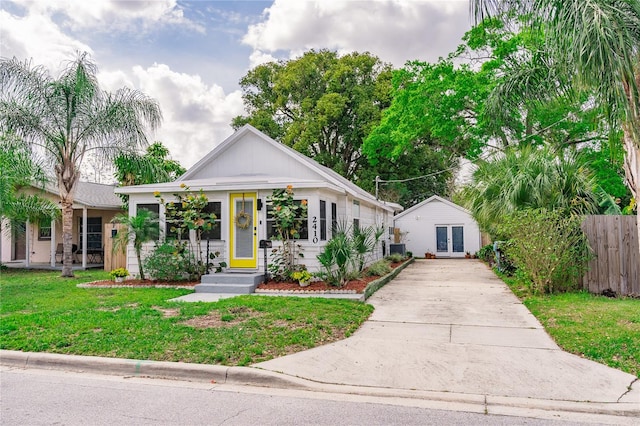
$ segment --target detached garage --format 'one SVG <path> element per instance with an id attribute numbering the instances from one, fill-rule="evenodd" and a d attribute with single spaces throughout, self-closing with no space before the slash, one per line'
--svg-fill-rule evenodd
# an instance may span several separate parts
<path id="1" fill-rule="evenodd" d="M 404 237 L 403 241 L 406 245 L 406 250 L 413 252 L 414 256 L 421 257 L 427 252 L 433 253 L 440 257 L 464 257 L 466 252 L 473 254 L 481 248 L 481 235 L 478 225 L 467 210 L 453 203 L 435 195 L 394 217 L 394 223 Z"/>

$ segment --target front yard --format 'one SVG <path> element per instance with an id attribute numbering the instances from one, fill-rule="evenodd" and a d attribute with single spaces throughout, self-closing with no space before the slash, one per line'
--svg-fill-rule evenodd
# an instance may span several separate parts
<path id="1" fill-rule="evenodd" d="M 247 365 L 342 339 L 354 332 L 373 310 L 370 305 L 339 299 L 243 296 L 212 303 L 179 303 L 166 300 L 189 293 L 186 289 L 154 288 L 76 288 L 77 283 L 108 279 L 104 271 L 77 271 L 75 279 L 61 279 L 58 272 L 8 270 L 0 273 L 0 348 L 14 350 L 230 365 Z M 546 296 L 524 295 L 511 280 L 505 279 L 561 347 L 570 352 L 640 377 L 640 299 L 612 299 L 580 292 Z"/>
<path id="2" fill-rule="evenodd" d="M 76 288 L 77 283 L 108 279 L 107 273 L 100 271 L 79 271 L 74 279 L 62 279 L 59 272 L 10 270 L 0 272 L 0 349 L 125 358 L 231 365 L 247 365 L 339 340 L 355 331 L 373 310 L 372 306 L 353 301 L 334 299 L 243 296 L 212 303 L 182 303 L 166 301 L 190 292 L 184 289 L 133 288 L 91 289 Z"/>

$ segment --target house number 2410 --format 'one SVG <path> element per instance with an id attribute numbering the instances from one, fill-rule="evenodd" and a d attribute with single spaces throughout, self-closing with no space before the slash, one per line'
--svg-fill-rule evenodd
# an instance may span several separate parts
<path id="1" fill-rule="evenodd" d="M 318 225 L 317 224 L 318 221 L 316 216 L 313 216 L 312 220 L 313 238 L 312 240 L 314 244 L 318 243 L 317 228 Z"/>

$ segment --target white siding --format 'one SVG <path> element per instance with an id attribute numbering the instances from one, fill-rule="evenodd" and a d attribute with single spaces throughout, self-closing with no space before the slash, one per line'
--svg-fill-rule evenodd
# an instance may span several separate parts
<path id="1" fill-rule="evenodd" d="M 201 169 L 195 174 L 188 178 L 192 180 L 247 175 L 286 176 L 294 177 L 298 179 L 309 179 L 316 180 L 322 178 L 306 165 L 294 157 L 288 155 L 283 151 L 264 141 L 264 139 L 253 133 L 248 133 L 230 146 L 216 158 L 215 167 L 206 167 Z"/>
<path id="2" fill-rule="evenodd" d="M 407 251 L 411 251 L 417 257 L 422 257 L 427 252 L 436 253 L 436 226 L 464 226 L 464 252 L 451 255 L 454 256 L 464 256 L 466 252 L 474 253 L 480 249 L 480 232 L 477 224 L 470 215 L 462 209 L 436 199 L 429 202 L 409 211 L 395 219 L 395 227 L 400 228 L 400 232 L 407 233 L 404 239 Z"/>

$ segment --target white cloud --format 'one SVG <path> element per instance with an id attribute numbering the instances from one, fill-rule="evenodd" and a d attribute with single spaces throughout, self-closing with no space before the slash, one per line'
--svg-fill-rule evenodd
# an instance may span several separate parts
<path id="1" fill-rule="evenodd" d="M 275 0 L 272 6 L 264 11 L 264 21 L 250 26 L 242 42 L 260 52 L 257 57 L 289 51 L 290 57 L 309 49 L 329 48 L 340 52 L 369 51 L 396 66 L 401 66 L 408 60 L 416 59 L 434 61 L 456 49 L 462 36 L 470 27 L 467 0 L 432 1 L 428 0 L 383 0 L 357 1 L 343 0 L 321 1 Z"/>
<path id="2" fill-rule="evenodd" d="M 159 101 L 164 117 L 163 124 L 156 137 L 168 147 L 173 157 L 186 167 L 190 167 L 233 132 L 230 123 L 233 117 L 245 113 L 240 90 L 225 94 L 221 86 L 205 84 L 199 76 L 180 73 L 171 70 L 166 64 L 156 64 L 145 69 L 139 66 L 134 67 L 133 73 L 137 88 Z"/>
<path id="3" fill-rule="evenodd" d="M 11 2 L 25 8 L 28 15 L 36 15 L 55 16 L 60 19 L 62 26 L 74 30 L 109 31 L 137 31 L 153 29 L 155 25 L 169 24 L 181 26 L 204 33 L 204 28 L 200 25 L 188 20 L 175 0 L 132 1 L 128 0 L 109 0 L 89 1 L 85 0 L 45 1 L 27 1 L 21 0 Z"/>
<path id="4" fill-rule="evenodd" d="M 250 55 L 249 60 L 250 68 L 253 68 L 264 63 L 273 62 L 277 60 L 273 55 L 264 52 L 260 50 L 254 50 Z"/>
<path id="5" fill-rule="evenodd" d="M 2 30 L 2 37 L 0 37 L 0 50 L 4 57 L 16 57 L 23 60 L 31 57 L 34 64 L 42 65 L 52 71 L 61 69 L 62 62 L 72 57 L 76 51 L 86 51 L 91 53 L 92 49 L 87 45 L 64 34 L 56 24 L 52 22 L 49 16 L 36 14 L 21 17 L 10 14 L 4 10 L 0 10 L 0 26 Z"/>

